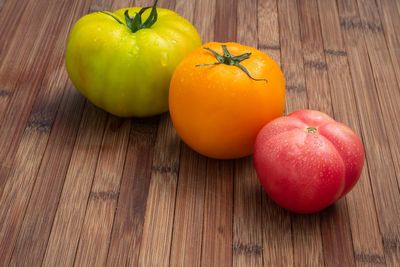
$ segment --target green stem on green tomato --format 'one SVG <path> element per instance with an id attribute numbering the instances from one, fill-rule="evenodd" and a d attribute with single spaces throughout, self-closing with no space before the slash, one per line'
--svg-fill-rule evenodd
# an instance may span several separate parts
<path id="1" fill-rule="evenodd" d="M 152 24 L 153 26 L 157 20 L 158 16 L 156 7 L 157 5 L 158 0 L 155 0 L 155 1 L 152 7 L 145 7 L 141 9 L 138 13 L 137 12 L 133 18 L 132 19 L 129 15 L 128 10 L 124 11 L 125 19 L 127 25 L 133 33 L 137 32 L 139 30 L 147 28 L 151 28 Z M 142 23 L 142 15 L 148 8 L 152 8 L 149 16 L 146 20 L 146 21 Z"/>
<path id="2" fill-rule="evenodd" d="M 111 13 L 110 12 L 102 11 L 101 11 L 99 12 L 107 15 L 110 16 L 115 19 L 118 23 L 122 24 L 124 23 Z"/>
<path id="3" fill-rule="evenodd" d="M 125 18 L 126 26 L 134 33 L 142 29 L 149 28 L 156 23 L 158 16 L 156 7 L 157 5 L 158 0 L 155 0 L 153 6 L 149 7 L 144 7 L 137 13 L 136 13 L 134 17 L 130 17 L 129 14 L 129 9 L 125 10 L 124 14 Z M 145 11 L 151 8 L 151 11 L 149 16 L 144 23 L 143 21 L 142 23 L 142 16 Z M 107 12 L 101 11 L 101 13 L 108 15 L 114 18 L 118 23 L 123 24 L 125 24 L 123 22 L 111 13 Z"/>
<path id="4" fill-rule="evenodd" d="M 247 76 L 253 80 L 258 81 L 263 81 L 268 82 L 267 79 L 259 79 L 253 78 L 245 67 L 241 64 L 240 63 L 245 60 L 250 58 L 251 54 L 250 52 L 245 53 L 241 55 L 235 56 L 230 53 L 226 45 L 222 45 L 223 53 L 222 55 L 217 53 L 217 52 L 207 47 L 203 48 L 206 50 L 210 52 L 216 57 L 217 61 L 212 63 L 200 64 L 196 65 L 196 67 L 209 66 L 217 65 L 222 64 L 229 65 L 237 67 L 243 71 Z"/>

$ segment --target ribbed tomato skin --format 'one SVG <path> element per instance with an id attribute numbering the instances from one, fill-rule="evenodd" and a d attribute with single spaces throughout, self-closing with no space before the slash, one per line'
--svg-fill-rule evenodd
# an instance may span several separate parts
<path id="1" fill-rule="evenodd" d="M 267 194 L 280 206 L 296 213 L 310 213 L 317 212 L 327 207 L 349 192 L 359 179 L 364 161 L 364 151 L 362 143 L 358 137 L 350 128 L 334 120 L 326 114 L 311 110 L 301 110 L 274 120 L 262 128 L 256 139 L 254 151 L 254 163 L 258 177 Z"/>

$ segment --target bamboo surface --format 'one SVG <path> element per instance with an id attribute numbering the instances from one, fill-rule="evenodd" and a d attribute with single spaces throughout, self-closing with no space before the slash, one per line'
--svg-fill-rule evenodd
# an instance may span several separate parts
<path id="1" fill-rule="evenodd" d="M 194 152 L 179 139 L 167 114 L 147 119 L 120 119 L 96 108 L 76 92 L 68 78 L 64 63 L 65 43 L 70 29 L 80 16 L 94 11 L 111 10 L 134 5 L 145 6 L 152 4 L 152 0 L 0 0 L 0 266 L 291 266 L 400 266 L 400 0 L 159 0 L 159 6 L 175 10 L 195 25 L 204 41 L 235 41 L 258 48 L 268 54 L 280 64 L 286 76 L 286 112 L 307 108 L 320 110 L 347 124 L 359 134 L 365 146 L 366 160 L 360 181 L 351 193 L 324 211 L 313 215 L 296 215 L 277 207 L 264 193 L 257 179 L 250 157 L 229 161 L 222 161 L 206 158 Z"/>

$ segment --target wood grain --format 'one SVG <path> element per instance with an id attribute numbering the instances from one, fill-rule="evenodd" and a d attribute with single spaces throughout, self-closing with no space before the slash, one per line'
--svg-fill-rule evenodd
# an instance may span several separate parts
<path id="1" fill-rule="evenodd" d="M 399 27 L 395 26 L 400 24 L 400 12 L 397 5 L 395 1 L 382 0 L 384 1 L 375 1 L 378 7 L 383 30 L 383 34 L 385 35 L 386 42 L 390 56 L 392 60 L 394 72 L 395 72 L 398 84 L 400 83 L 400 41 L 397 36 L 399 32 Z"/>
<path id="2" fill-rule="evenodd" d="M 132 6 L 151 6 L 153 0 L 71 0 L 28 0 L 24 1 L 0 0 L 0 132 L 0 266 L 355 266 L 400 266 L 400 123 L 399 114 L 400 88 L 400 1 L 390 0 L 159 0 L 158 6 L 176 11 L 195 25 L 204 41 L 235 41 L 256 47 L 268 54 L 282 66 L 286 79 L 286 112 L 307 108 L 321 110 L 353 128 L 365 145 L 366 160 L 360 181 L 351 193 L 321 213 L 310 215 L 296 215 L 280 208 L 262 191 L 250 158 L 227 161 L 209 159 L 194 152 L 179 139 L 168 114 L 146 119 L 123 119 L 112 116 L 90 104 L 74 89 L 65 71 L 64 52 L 68 32 L 79 17 L 86 13 Z"/>
<path id="3" fill-rule="evenodd" d="M 70 90 L 71 93 L 64 95 L 66 99 L 61 106 L 47 145 L 33 189 L 13 254 L 10 265 L 25 266 L 39 265 L 42 261 L 46 248 L 46 246 L 62 189 L 69 162 L 72 152 L 72 148 L 75 142 L 78 127 L 83 107 L 83 102 L 81 97 L 77 92 Z"/>
<path id="4" fill-rule="evenodd" d="M 263 266 L 293 266 L 293 244 L 291 222 L 290 214 L 286 211 L 278 207 L 264 192 L 262 195 L 262 207 L 263 241 Z M 264 51 L 276 61 L 280 64 L 281 52 L 279 33 L 278 8 L 277 1 L 273 0 L 266 1 L 258 1 L 258 30 L 260 34 L 258 36 L 258 45 L 260 50 Z"/>
<path id="5" fill-rule="evenodd" d="M 60 71 L 62 54 L 64 49 L 64 39 L 72 21 L 72 18 L 81 13 L 73 13 L 77 7 L 78 1 L 65 1 L 61 2 L 57 5 L 54 1 L 50 2 L 42 0 L 41 1 L 29 2 L 21 18 L 20 22 L 29 27 L 22 29 L 18 28 L 13 38 L 10 38 L 13 42 L 10 47 L 17 47 L 20 49 L 13 49 L 5 54 L 0 67 L 0 90 L 2 91 L 0 99 L 0 143 L 1 148 L 0 152 L 0 194 L 3 190 L 5 182 L 13 161 L 31 110 L 39 90 L 43 88 L 42 84 L 45 74 L 50 82 L 57 82 L 57 76 L 53 77 L 47 75 L 54 74 L 54 70 Z M 30 22 L 30 18 L 43 11 L 46 12 L 42 19 Z M 50 14 L 59 13 L 69 19 L 63 21 L 54 19 Z M 56 32 L 60 32 L 60 38 L 56 39 Z M 51 59 L 53 64 L 49 63 L 50 55 L 53 55 Z M 43 70 L 36 73 L 38 69 Z M 85 3 L 78 3 L 81 6 Z"/>
<path id="6" fill-rule="evenodd" d="M 49 239 L 46 253 L 43 261 L 43 265 L 52 266 L 58 263 L 67 266 L 71 266 L 74 261 L 87 206 L 89 196 L 93 180 L 97 165 L 98 156 L 102 142 L 103 135 L 108 116 L 105 112 L 99 112 L 96 108 L 87 103 L 84 110 L 77 141 L 75 145 L 68 172 L 66 176 L 62 194 L 60 198 L 59 204 Z M 88 5 L 89 12 L 97 8 L 102 10 L 110 8 L 111 2 L 98 3 L 89 1 Z M 74 186 L 80 182 L 82 175 L 88 178 L 81 182 L 81 187 L 77 188 Z"/>
<path id="7" fill-rule="evenodd" d="M 51 219 L 56 209 L 56 201 L 46 206 L 46 202 L 42 202 L 42 197 L 47 197 L 57 199 L 58 189 L 63 183 L 63 168 L 68 167 L 68 142 L 74 142 L 74 134 L 77 130 L 73 128 L 75 122 L 80 118 L 79 111 L 84 101 L 73 101 L 78 95 L 74 92 L 64 96 L 64 105 L 59 105 L 64 90 L 67 77 L 61 67 L 62 63 L 63 39 L 59 38 L 55 44 L 51 59 L 44 79 L 41 83 L 42 89 L 36 100 L 31 114 L 19 145 L 17 159 L 21 164 L 15 165 L 6 185 L 7 189 L 2 198 L 7 207 L 5 220 L 1 225 L 1 234 L 6 237 L 1 242 L 2 251 L 4 256 L 0 258 L 7 263 L 16 243 L 19 248 L 14 254 L 22 253 L 33 257 L 40 263 L 45 249 L 47 240 L 46 236 L 51 227 Z M 79 15 L 84 6 L 71 2 L 73 9 L 69 9 L 70 14 L 68 13 L 71 18 L 63 24 L 58 23 L 60 35 L 65 38 L 72 18 Z M 52 131 L 52 136 L 49 136 L 56 113 L 69 120 L 70 126 L 58 116 L 54 128 L 59 125 L 62 129 Z M 49 155 L 56 152 L 66 152 L 58 158 L 66 161 L 55 162 Z M 65 137 L 64 134 L 68 134 L 68 138 L 64 140 L 67 149 L 63 150 L 63 145 L 57 137 Z M 3 155 L 11 162 L 15 148 Z M 51 179 L 48 187 L 41 188 L 37 186 L 47 179 Z M 27 220 L 23 225 L 22 220 L 27 209 L 26 218 L 32 217 L 32 221 Z M 32 239 L 31 235 L 32 231 L 37 232 L 37 240 Z M 5 180 L 7 173 L 2 172 L 0 178 Z M 76 114 L 72 114 L 70 107 L 75 108 Z M 29 264 L 21 259 L 20 265 Z M 15 202 L 15 195 L 22 195 Z M 47 142 L 51 148 L 45 150 Z M 44 108 L 42 107 L 44 103 L 50 103 Z M 32 246 L 30 242 L 35 242 L 37 246 Z M 15 255 L 12 262 L 16 263 Z M 38 218 L 44 218 L 37 223 Z M 20 236 L 17 241 L 18 234 L 21 230 Z M 21 123 L 19 127 L 26 126 Z M 37 206 L 33 205 L 38 200 Z M 36 180 L 36 175 L 40 176 Z M 51 176 L 59 175 L 55 178 Z M 20 246 L 22 242 L 24 247 Z"/>
<path id="8" fill-rule="evenodd" d="M 379 90 L 377 92 L 383 116 L 391 121 L 389 124 L 385 119 L 385 127 L 388 129 L 387 134 L 391 145 L 390 147 L 397 176 L 400 177 L 400 159 L 398 155 L 400 152 L 400 128 L 394 125 L 399 125 L 400 121 L 397 114 L 400 109 L 398 108 L 397 104 L 400 99 L 400 90 L 393 67 L 392 63 L 384 36 L 382 24 L 378 13 L 376 12 L 377 8 L 375 1 L 359 1 L 358 5 L 360 13 L 360 17 L 362 21 L 367 21 L 368 30 L 363 31 L 367 49 L 373 72 L 376 86 Z M 386 100 L 384 105 L 381 104 L 382 100 Z M 400 184 L 400 179 L 398 179 L 398 184 Z"/>
<path id="9" fill-rule="evenodd" d="M 353 85 L 348 62 L 346 47 L 341 33 L 339 17 L 335 2 L 327 0 L 319 0 L 318 2 L 325 53 L 331 90 L 333 110 L 336 119 L 348 125 L 353 129 L 362 137 L 358 116 L 358 109 L 361 113 L 363 109 L 357 108 L 355 88 Z M 383 257 L 383 250 L 371 187 L 368 162 L 365 161 L 364 170 L 361 176 L 360 181 L 351 194 L 346 197 L 349 214 L 349 218 L 354 254 L 357 259 L 366 258 L 374 258 L 382 261 Z M 329 15 L 325 14 L 324 10 L 330 10 Z M 346 251 L 352 250 L 347 246 Z M 341 246 L 336 246 L 336 248 L 344 248 Z M 367 235 L 363 234 L 366 232 L 370 233 Z M 336 260 L 342 260 L 337 257 Z"/>
<path id="10" fill-rule="evenodd" d="M 201 266 L 202 233 L 203 227 L 204 205 L 206 167 L 207 159 L 190 150 L 186 145 L 183 145 L 181 150 L 177 194 L 174 222 L 173 235 L 171 246 L 171 251 L 170 266 Z"/>
<path id="11" fill-rule="evenodd" d="M 163 115 L 160 122 L 154 149 L 154 157 L 151 169 L 151 180 L 150 182 L 143 229 L 143 235 L 140 249 L 139 262 L 139 266 L 168 266 L 170 260 L 172 235 L 175 209 L 179 167 L 180 145 L 180 141 L 173 127 L 169 116 Z M 193 12 L 191 12 L 190 5 L 181 5 L 176 7 L 176 11 L 183 15 L 186 19 L 193 20 Z M 167 8 L 172 8 L 174 3 L 160 2 Z"/>
<path id="12" fill-rule="evenodd" d="M 373 190 L 380 229 L 383 240 L 396 240 L 397 231 L 396 226 L 391 223 L 398 217 L 398 208 L 399 199 L 398 188 L 394 166 L 386 131 L 383 118 L 381 111 L 373 74 L 369 59 L 367 48 L 363 38 L 364 24 L 355 22 L 360 21 L 357 4 L 351 1 L 344 3 L 339 0 L 338 4 L 343 32 L 348 49 L 350 67 L 354 84 L 358 88 L 357 97 L 358 105 L 364 110 L 360 113 L 360 120 L 364 136 L 364 142 L 367 153 L 367 158 L 370 168 L 371 182 L 373 186 Z M 372 105 L 377 109 L 373 112 L 364 107 Z M 384 175 L 385 179 L 373 179 L 379 174 Z"/>
<path id="13" fill-rule="evenodd" d="M 220 161 L 208 159 L 207 166 L 205 194 L 204 215 L 203 235 L 202 242 L 202 251 L 201 266 L 232 266 L 232 247 L 233 199 L 233 166 L 232 162 L 226 161 Z"/>
<path id="14" fill-rule="evenodd" d="M 328 66 L 326 62 L 319 15 L 317 3 L 315 0 L 304 0 L 299 6 L 300 30 L 301 34 L 303 55 L 305 70 L 305 76 L 307 87 L 308 102 L 311 109 L 319 110 L 334 117 L 332 105 L 331 89 L 328 77 Z M 320 219 L 324 259 L 325 266 L 336 266 L 342 264 L 346 266 L 355 266 L 354 257 L 352 251 L 352 241 L 349 222 L 349 216 L 345 199 L 337 203 L 338 208 L 329 209 L 321 215 Z M 340 256 L 340 263 L 337 261 Z"/>
<path id="15" fill-rule="evenodd" d="M 394 203 L 400 203 L 400 156 L 399 158 L 400 150 L 400 123 L 398 102 L 400 101 L 400 91 L 393 68 L 392 61 L 390 57 L 385 38 L 383 33 L 383 29 L 375 1 L 358 1 L 359 14 L 362 21 L 365 21 L 368 26 L 368 30 L 363 31 L 363 34 L 367 49 L 373 73 L 374 80 L 376 85 L 379 102 L 383 117 L 385 118 L 384 123 L 389 141 L 391 154 L 395 169 L 397 175 L 390 177 L 395 181 L 391 181 L 394 185 L 393 194 L 396 198 L 393 199 Z M 389 222 L 382 227 L 384 244 L 393 243 L 400 245 L 400 227 L 390 222 Z M 397 247 L 385 246 L 385 253 L 387 256 L 387 265 L 394 266 L 400 265 L 400 251 Z M 390 211 L 395 218 L 400 218 L 400 205 L 394 205 Z M 397 176 L 397 192 L 395 185 Z M 381 105 L 383 100 L 385 100 L 385 104 Z"/>
<path id="16" fill-rule="evenodd" d="M 79 244 L 77 250 L 74 263 L 75 266 L 94 266 L 103 265 L 106 263 L 117 204 L 118 197 L 120 193 L 120 186 L 127 153 L 130 129 L 130 121 L 122 119 L 109 115 L 100 151 L 94 178 L 91 188 L 82 228 L 80 232 Z"/>
<path id="17" fill-rule="evenodd" d="M 286 90 L 287 108 L 286 112 L 290 112 L 295 110 L 307 108 L 308 107 L 307 98 L 307 93 L 304 75 L 303 58 L 301 49 L 301 45 L 299 23 L 297 8 L 297 5 L 295 1 L 284 0 L 282 1 L 278 1 L 278 11 L 279 33 L 281 52 L 281 65 L 285 75 L 286 81 Z"/>
<path id="18" fill-rule="evenodd" d="M 306 87 L 305 68 L 306 65 L 303 56 L 303 48 L 301 32 L 298 5 L 295 1 L 279 1 L 278 9 L 280 26 L 282 66 L 287 80 L 287 106 L 288 112 L 309 107 L 309 102 L 308 97 L 313 93 Z M 293 246 L 293 258 L 294 266 L 319 266 L 323 265 L 323 252 L 320 225 L 320 218 L 318 214 L 309 216 L 299 216 L 291 215 L 292 224 Z M 307 258 L 303 256 L 307 254 Z"/>
<path id="19" fill-rule="evenodd" d="M 233 216 L 233 189 L 234 185 L 233 172 L 234 161 L 222 161 L 208 159 L 207 164 L 204 211 L 204 215 L 202 245 L 201 265 L 206 267 L 210 266 L 232 266 L 232 238 Z M 236 37 L 237 1 L 234 0 L 227 5 L 222 1 L 215 1 L 215 14 L 214 39 L 223 42 L 228 42 L 235 41 Z"/>
<path id="20" fill-rule="evenodd" d="M 192 151 L 184 144 L 181 150 L 177 194 L 173 235 L 171 246 L 171 256 L 169 264 L 172 266 L 200 266 L 202 257 L 204 217 L 204 204 L 206 184 L 207 164 L 207 159 Z M 193 18 L 193 22 L 201 35 L 204 42 L 211 41 L 214 36 L 213 24 L 215 0 L 202 0 L 200 1 L 193 1 L 194 8 Z M 207 12 L 207 16 L 203 15 Z"/>
<path id="21" fill-rule="evenodd" d="M 140 248 L 142 237 L 144 218 L 145 212 L 152 165 L 154 143 L 157 130 L 158 118 L 154 118 L 151 120 L 137 120 L 133 121 L 130 135 L 129 142 L 121 185 L 118 200 L 118 204 L 113 225 L 110 246 L 108 254 L 107 265 L 112 266 L 119 266 L 125 264 L 128 266 L 135 266 L 138 264 Z"/>
<path id="22" fill-rule="evenodd" d="M 143 230 L 143 237 L 140 250 L 139 265 L 144 266 L 168 266 L 170 258 L 172 234 L 176 199 L 176 195 L 178 179 L 180 148 L 180 141 L 176 133 L 168 116 L 164 115 L 161 119 L 155 144 L 154 151 L 154 157 L 151 169 L 151 179 L 150 183 Z M 158 256 L 153 257 L 154 254 Z"/>
<path id="23" fill-rule="evenodd" d="M 257 203 L 261 203 L 261 196 L 262 192 L 254 170 L 252 166 L 252 159 L 249 157 L 235 161 L 234 180 L 234 190 L 233 194 L 234 198 L 233 239 L 233 266 L 262 266 L 263 262 L 263 245 L 261 231 L 262 233 L 261 214 L 261 206 Z M 238 1 L 237 41 L 246 45 L 257 46 L 258 39 L 257 34 L 257 26 L 258 22 L 257 15 L 258 6 L 256 0 L 249 1 Z M 239 12 L 244 9 L 248 12 Z"/>
<path id="24" fill-rule="evenodd" d="M 25 8 L 29 1 L 12 1 L 0 0 L 0 24 L 4 26 L 0 28 L 0 42 L 2 45 L 0 48 L 0 56 L 3 60 L 4 52 L 7 51 L 11 40 L 13 40 L 14 34 L 16 32 L 16 28 L 21 25 L 15 26 L 15 22 L 20 20 L 22 14 Z M 15 10 L 19 10 L 19 12 L 15 12 Z"/>
<path id="25" fill-rule="evenodd" d="M 103 112 L 88 103 L 85 108 L 78 133 L 78 136 L 74 147 L 65 181 L 47 247 L 45 256 L 43 262 L 43 266 L 70 266 L 73 264 L 85 213 L 91 187 L 97 164 L 98 155 L 102 140 L 107 117 Z M 76 188 L 76 184 L 81 185 Z"/>

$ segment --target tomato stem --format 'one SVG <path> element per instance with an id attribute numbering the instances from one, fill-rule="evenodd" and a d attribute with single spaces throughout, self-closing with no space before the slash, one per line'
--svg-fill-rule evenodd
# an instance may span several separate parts
<path id="1" fill-rule="evenodd" d="M 156 7 L 157 5 L 158 0 L 155 0 L 155 1 L 152 7 L 145 7 L 143 8 L 137 13 L 135 15 L 132 19 L 131 16 L 130 18 L 128 8 L 124 13 L 126 24 L 134 34 L 136 31 L 147 28 L 151 28 L 152 24 L 153 26 L 157 20 L 158 16 Z M 146 21 L 142 23 L 142 15 L 148 8 L 152 8 L 149 16 L 146 20 Z"/>
<path id="2" fill-rule="evenodd" d="M 124 13 L 126 25 L 133 33 L 137 32 L 137 31 L 145 28 L 149 28 L 156 23 L 158 16 L 156 7 L 157 5 L 158 0 L 155 0 L 154 5 L 150 7 L 144 7 L 137 13 L 135 13 L 135 15 L 132 19 L 129 15 L 129 10 L 127 9 Z M 101 11 L 100 13 L 102 13 L 110 16 L 114 18 L 118 23 L 123 24 L 125 24 L 123 22 L 110 12 Z M 149 16 L 146 20 L 146 21 L 142 23 L 142 16 L 145 11 L 151 8 L 151 11 Z"/>
<path id="3" fill-rule="evenodd" d="M 245 60 L 250 58 L 251 54 L 250 52 L 247 52 L 243 54 L 236 56 L 232 55 L 229 51 L 226 45 L 222 45 L 223 52 L 223 56 L 210 48 L 206 47 L 204 47 L 204 49 L 210 52 L 216 57 L 217 61 L 217 62 L 201 64 L 196 65 L 196 67 L 209 66 L 223 64 L 237 67 L 243 71 L 247 76 L 253 80 L 258 81 L 263 81 L 268 82 L 267 79 L 261 79 L 253 78 L 245 67 L 241 64 L 240 63 Z"/>
<path id="4" fill-rule="evenodd" d="M 118 23 L 122 24 L 124 23 L 111 13 L 110 12 L 102 11 L 101 11 L 99 12 L 107 15 L 110 16 L 115 19 Z"/>
<path id="5" fill-rule="evenodd" d="M 318 132 L 318 129 L 315 127 L 307 127 L 306 130 L 309 134 L 310 133 L 314 134 Z"/>

